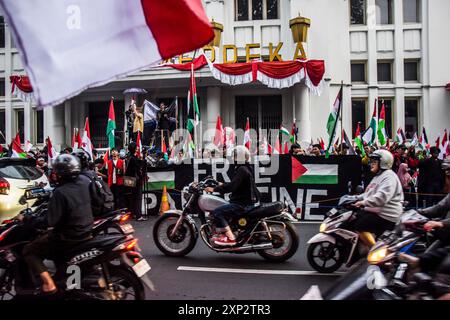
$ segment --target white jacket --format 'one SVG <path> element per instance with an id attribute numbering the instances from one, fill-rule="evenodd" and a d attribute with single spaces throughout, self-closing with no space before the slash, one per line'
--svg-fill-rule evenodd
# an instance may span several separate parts
<path id="1" fill-rule="evenodd" d="M 362 200 L 366 211 L 370 211 L 376 213 L 381 217 L 392 222 L 397 222 L 398 219 L 403 212 L 403 205 L 404 197 L 402 185 L 397 175 L 391 170 L 386 170 L 375 176 L 366 188 L 365 193 L 359 196 L 359 200 Z"/>

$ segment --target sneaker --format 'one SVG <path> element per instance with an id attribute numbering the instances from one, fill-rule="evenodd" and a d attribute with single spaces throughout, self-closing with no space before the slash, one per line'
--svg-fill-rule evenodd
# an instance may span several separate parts
<path id="1" fill-rule="evenodd" d="M 232 240 L 225 236 L 213 242 L 217 245 L 220 246 L 233 246 L 237 244 L 236 240 Z"/>
<path id="2" fill-rule="evenodd" d="M 147 221 L 148 219 L 147 218 L 142 216 L 142 217 L 137 218 L 136 221 Z"/>

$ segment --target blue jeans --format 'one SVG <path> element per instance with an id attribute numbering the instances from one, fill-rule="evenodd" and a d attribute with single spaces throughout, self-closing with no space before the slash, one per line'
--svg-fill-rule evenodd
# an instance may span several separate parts
<path id="1" fill-rule="evenodd" d="M 216 226 L 216 230 L 219 232 L 224 232 L 226 227 L 228 226 L 228 219 L 236 215 L 241 215 L 253 207 L 252 205 L 248 206 L 243 206 L 236 203 L 231 203 L 224 205 L 217 208 L 212 212 Z"/>

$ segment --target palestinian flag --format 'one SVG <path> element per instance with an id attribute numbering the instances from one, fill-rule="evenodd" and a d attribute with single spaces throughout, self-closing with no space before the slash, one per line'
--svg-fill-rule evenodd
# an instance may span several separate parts
<path id="1" fill-rule="evenodd" d="M 109 149 L 111 149 L 115 147 L 115 131 L 116 127 L 115 116 L 113 100 L 111 99 L 110 105 L 109 108 L 109 112 L 107 125 L 106 134 L 108 138 L 108 145 Z"/>
<path id="2" fill-rule="evenodd" d="M 220 115 L 219 115 L 217 119 L 215 134 L 214 138 L 213 143 L 218 147 L 224 144 L 224 131 Z"/>
<path id="3" fill-rule="evenodd" d="M 362 157 L 364 157 L 366 156 L 362 139 L 360 129 L 360 123 L 358 122 L 357 128 L 355 134 L 354 142 L 358 149 L 360 150 Z"/>
<path id="4" fill-rule="evenodd" d="M 317 184 L 321 185 L 330 184 L 338 184 L 338 164 L 302 164 L 300 161 L 293 157 L 291 157 L 292 165 L 292 183 L 299 184 Z"/>
<path id="5" fill-rule="evenodd" d="M 395 140 L 400 144 L 404 144 L 405 140 L 406 142 L 406 137 L 402 129 L 400 127 L 397 131 L 396 137 Z"/>
<path id="6" fill-rule="evenodd" d="M 327 125 L 327 130 L 329 137 L 329 141 L 328 146 L 326 150 L 326 156 L 328 159 L 329 155 L 329 151 L 335 138 L 338 121 L 342 104 L 342 100 L 343 90 L 342 85 L 341 88 L 336 98 L 334 103 L 330 114 L 328 118 Z"/>
<path id="7" fill-rule="evenodd" d="M 362 138 L 363 141 L 369 145 L 371 145 L 375 143 L 377 130 L 377 100 L 376 98 L 375 102 L 372 119 L 371 119 L 369 127 L 365 132 Z"/>
<path id="8" fill-rule="evenodd" d="M 383 100 L 379 117 L 377 134 L 380 145 L 382 146 L 386 145 L 386 141 L 387 137 L 385 126 L 386 125 L 385 120 L 385 105 Z"/>
<path id="9" fill-rule="evenodd" d="M 4 149 L 2 145 L 0 143 L 0 157 L 3 157 L 4 155 Z"/>
<path id="10" fill-rule="evenodd" d="M 285 135 L 288 136 L 290 136 L 290 134 L 288 130 L 289 129 L 287 129 L 282 126 L 280 126 L 280 132 Z"/>
<path id="11" fill-rule="evenodd" d="M 297 141 L 298 129 L 296 126 L 295 119 L 294 120 L 291 131 L 290 140 L 290 141 L 292 144 L 296 142 Z"/>
<path id="12" fill-rule="evenodd" d="M 162 190 L 165 185 L 167 189 L 174 189 L 175 187 L 175 172 L 173 171 L 162 171 L 158 172 L 149 172 L 147 173 L 147 177 L 146 190 Z"/>
<path id="13" fill-rule="evenodd" d="M 342 136 L 343 134 L 345 144 L 347 145 L 349 149 L 348 150 L 348 154 L 351 155 L 356 155 L 356 151 L 354 149 L 352 144 L 345 131 L 346 130 L 342 130 Z"/>
<path id="14" fill-rule="evenodd" d="M 282 154 L 289 154 L 289 150 L 288 143 L 287 140 L 284 145 L 284 153 Z"/>
<path id="15" fill-rule="evenodd" d="M 11 158 L 26 158 L 26 152 L 22 149 L 21 144 L 20 136 L 18 132 L 17 133 L 15 139 L 12 141 L 11 146 L 12 153 Z"/>
<path id="16" fill-rule="evenodd" d="M 191 67 L 190 90 L 188 99 L 189 101 L 192 97 L 192 103 L 193 107 L 194 117 L 192 118 L 188 118 L 187 130 L 191 133 L 195 126 L 197 126 L 200 121 L 200 114 L 197 96 L 196 85 L 194 69 L 193 63 Z M 188 112 L 189 110 L 190 101 L 188 104 Z M 188 116 L 189 117 L 189 113 Z"/>

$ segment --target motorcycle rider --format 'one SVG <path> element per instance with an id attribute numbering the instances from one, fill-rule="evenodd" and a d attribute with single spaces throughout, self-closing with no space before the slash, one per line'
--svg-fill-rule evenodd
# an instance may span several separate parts
<path id="1" fill-rule="evenodd" d="M 235 171 L 233 179 L 228 183 L 224 183 L 214 187 L 208 187 L 204 190 L 209 193 L 217 192 L 222 194 L 231 192 L 229 204 L 224 205 L 217 208 L 212 212 L 216 223 L 216 229 L 220 234 L 213 236 L 212 241 L 219 246 L 231 246 L 236 245 L 236 239 L 228 223 L 227 218 L 233 215 L 244 213 L 249 207 L 253 207 L 255 203 L 259 202 L 259 193 L 256 186 L 252 171 L 248 164 L 250 157 L 250 153 L 245 146 L 236 146 L 233 153 L 235 165 Z"/>
<path id="2" fill-rule="evenodd" d="M 358 196 L 358 201 L 353 205 L 359 208 L 364 208 L 357 215 L 356 219 L 345 223 L 342 227 L 346 229 L 359 231 L 361 240 L 369 246 L 376 244 L 371 233 L 373 233 L 377 236 L 381 235 L 384 231 L 394 229 L 396 223 L 403 210 L 403 202 L 404 198 L 402 185 L 396 173 L 391 170 L 394 160 L 393 154 L 386 150 L 376 150 L 369 156 L 370 160 L 370 170 L 375 176 L 368 185 L 364 193 Z"/>
<path id="3" fill-rule="evenodd" d="M 56 174 L 58 185 L 54 191 L 48 205 L 48 211 L 47 218 L 48 226 L 53 228 L 50 232 L 44 235 L 25 246 L 23 252 L 24 258 L 32 272 L 39 275 L 42 280 L 42 284 L 41 293 L 46 294 L 57 293 L 57 288 L 43 261 L 46 258 L 56 257 L 65 251 L 90 238 L 93 224 L 93 218 L 88 185 L 85 180 L 79 176 L 81 169 L 81 165 L 78 158 L 69 154 L 61 154 L 53 161 L 53 169 Z"/>

